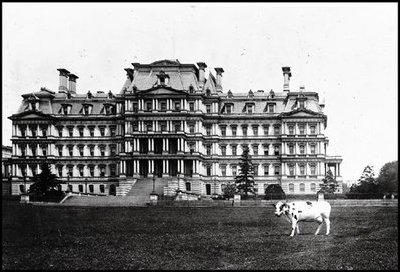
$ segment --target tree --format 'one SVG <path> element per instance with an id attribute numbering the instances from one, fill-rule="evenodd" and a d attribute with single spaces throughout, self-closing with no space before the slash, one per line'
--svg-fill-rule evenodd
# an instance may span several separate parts
<path id="1" fill-rule="evenodd" d="M 223 195 L 224 197 L 230 199 L 228 198 L 233 198 L 235 193 L 237 192 L 237 188 L 235 183 L 230 183 L 232 184 L 227 184 L 223 190 Z"/>
<path id="2" fill-rule="evenodd" d="M 354 184 L 350 187 L 350 191 L 348 195 L 349 196 L 355 195 L 357 198 L 361 198 L 380 197 L 379 191 L 379 186 L 375 178 L 375 174 L 372 166 L 367 165 L 364 169 L 362 174 L 360 178 L 358 179 L 358 183 Z"/>
<path id="3" fill-rule="evenodd" d="M 270 184 L 265 190 L 265 199 L 285 199 L 285 194 L 282 188 L 279 184 Z"/>
<path id="4" fill-rule="evenodd" d="M 380 188 L 380 192 L 385 193 L 383 194 L 389 193 L 398 192 L 398 161 L 395 161 L 387 163 L 381 168 L 377 181 L 376 181 Z"/>
<path id="5" fill-rule="evenodd" d="M 323 193 L 330 194 L 334 194 L 334 193 L 339 186 L 338 182 L 336 180 L 333 175 L 332 171 L 329 169 L 326 174 L 325 178 L 322 180 L 323 182 L 324 183 L 320 184 L 321 190 Z"/>
<path id="6" fill-rule="evenodd" d="M 245 196 L 246 197 L 247 197 L 249 192 L 250 193 L 255 194 L 254 189 L 254 168 L 251 160 L 251 156 L 249 154 L 249 149 L 245 148 L 243 151 L 241 158 L 241 162 L 239 163 L 240 169 L 240 174 L 235 177 L 235 181 L 237 185 L 237 189 L 241 192 L 244 192 Z"/>
<path id="7" fill-rule="evenodd" d="M 43 163 L 40 168 L 41 168 L 41 173 L 36 175 L 32 179 L 34 183 L 30 186 L 28 193 L 40 196 L 46 195 L 53 190 L 54 192 L 55 188 L 62 182 L 59 182 L 56 175 L 52 173 L 50 167 L 47 163 Z"/>

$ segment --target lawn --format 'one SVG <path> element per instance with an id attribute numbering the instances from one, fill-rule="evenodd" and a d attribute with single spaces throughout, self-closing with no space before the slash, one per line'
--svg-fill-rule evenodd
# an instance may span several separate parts
<path id="1" fill-rule="evenodd" d="M 319 269 L 398 269 L 398 207 L 334 207 L 331 216 L 331 235 L 313 236 L 317 223 L 300 223 L 301 236 L 289 237 L 290 225 L 282 218 L 274 217 L 273 207 L 210 207 L 204 208 L 145 207 L 129 208 L 113 207 L 107 208 L 24 206 L 14 201 L 3 201 L 2 240 L 2 269 L 268 269 Z M 321 234 L 326 230 L 322 227 Z"/>

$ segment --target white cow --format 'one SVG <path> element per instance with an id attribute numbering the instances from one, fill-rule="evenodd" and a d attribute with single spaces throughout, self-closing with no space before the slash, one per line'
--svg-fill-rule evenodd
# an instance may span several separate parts
<path id="1" fill-rule="evenodd" d="M 275 215 L 279 217 L 283 214 L 288 221 L 292 224 L 292 230 L 290 236 L 294 236 L 296 229 L 298 234 L 300 233 L 298 223 L 300 221 L 315 221 L 319 223 L 319 225 L 315 233 L 317 236 L 322 226 L 323 220 L 326 225 L 326 235 L 329 235 L 330 229 L 330 222 L 329 218 L 331 210 L 331 206 L 328 202 L 324 201 L 317 202 L 303 201 L 296 201 L 288 203 L 284 203 L 280 201 L 278 203 L 272 204 L 275 208 Z"/>

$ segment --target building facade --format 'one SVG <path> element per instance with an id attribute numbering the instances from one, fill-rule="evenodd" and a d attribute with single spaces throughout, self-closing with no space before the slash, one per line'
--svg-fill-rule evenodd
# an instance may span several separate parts
<path id="1" fill-rule="evenodd" d="M 38 172 L 40 163 L 45 161 L 50 163 L 53 171 L 64 183 L 60 188 L 85 193 L 124 195 L 135 188 L 135 184 L 155 182 L 162 187 L 162 194 L 173 195 L 177 189 L 201 195 L 221 194 L 224 186 L 233 182 L 240 169 L 238 165 L 243 149 L 249 148 L 255 168 L 255 189 L 261 195 L 269 184 L 280 184 L 286 194 L 313 194 L 317 192 L 328 168 L 331 168 L 337 180 L 342 181 L 340 170 L 341 156 L 327 156 L 328 138 L 324 135 L 328 119 L 323 112 L 324 104 L 319 102 L 318 92 L 307 91 L 303 86 L 297 91 L 291 91 L 289 85 L 291 74 L 290 67 L 282 67 L 284 79 L 283 90 L 279 92 L 250 91 L 245 93 L 224 92 L 222 85 L 223 68 L 215 68 L 215 77 L 211 72 L 206 76 L 207 65 L 201 62 L 196 64 L 182 64 L 177 60 L 163 60 L 147 64 L 133 63 L 133 68 L 126 68 L 126 80 L 120 93 L 89 92 L 82 94 L 76 92 L 77 76 L 64 69 L 59 69 L 59 87 L 57 92 L 44 88 L 37 92 L 22 95 L 23 100 L 16 114 L 11 116 L 13 129 L 12 142 L 12 194 L 19 194 L 24 191 L 31 177 Z"/>
<path id="2" fill-rule="evenodd" d="M 10 146 L 6 146 L 2 145 L 2 195 L 10 195 L 11 193 L 11 183 L 10 179 L 11 175 L 11 167 L 9 158 L 11 158 L 12 152 L 12 147 Z"/>

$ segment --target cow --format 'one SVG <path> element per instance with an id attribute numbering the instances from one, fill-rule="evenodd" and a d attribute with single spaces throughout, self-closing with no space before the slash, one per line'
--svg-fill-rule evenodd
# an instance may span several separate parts
<path id="1" fill-rule="evenodd" d="M 279 217 L 283 214 L 286 220 L 290 222 L 292 226 L 292 230 L 290 236 L 294 236 L 296 229 L 298 234 L 300 233 L 298 223 L 300 221 L 312 222 L 315 221 L 319 223 L 319 225 L 315 233 L 317 236 L 322 226 L 323 220 L 326 225 L 326 235 L 329 235 L 330 229 L 330 222 L 329 218 L 331 210 L 331 206 L 328 202 L 324 201 L 317 202 L 303 201 L 296 201 L 285 203 L 280 201 L 275 204 L 271 204 L 275 207 L 275 215 Z"/>

